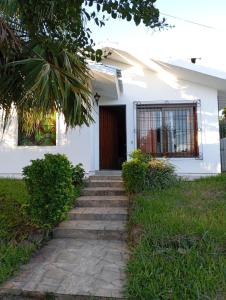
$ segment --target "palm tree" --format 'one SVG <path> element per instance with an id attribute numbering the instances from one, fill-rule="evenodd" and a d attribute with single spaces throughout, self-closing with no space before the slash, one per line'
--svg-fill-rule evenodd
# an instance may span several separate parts
<path id="1" fill-rule="evenodd" d="M 92 120 L 92 100 L 90 86 L 90 73 L 85 59 L 100 60 L 102 54 L 101 50 L 93 51 L 94 42 L 91 37 L 91 32 L 86 22 L 92 19 L 100 27 L 104 25 L 105 15 L 115 18 L 121 18 L 129 21 L 133 20 L 137 26 L 141 21 L 147 26 L 152 28 L 157 27 L 161 28 L 165 26 L 165 20 L 159 21 L 159 11 L 154 7 L 153 0 L 123 0 L 119 1 L 93 0 L 0 0 L 0 109 L 3 113 L 2 119 L 5 128 L 13 107 L 23 121 L 24 129 L 31 131 L 38 118 L 55 111 L 63 114 L 67 126 L 74 127 L 85 123 L 89 125 Z M 95 10 L 90 11 L 93 6 Z M 88 6 L 88 11 L 84 8 Z"/>
<path id="2" fill-rule="evenodd" d="M 89 85 L 90 77 L 86 62 L 81 51 L 76 45 L 76 40 L 74 39 L 75 47 L 71 41 L 67 41 L 65 37 L 67 34 L 65 28 L 60 28 L 58 34 L 55 30 L 51 34 L 51 27 L 56 27 L 54 23 L 54 15 L 50 16 L 50 10 L 31 12 L 34 17 L 35 25 L 28 17 L 28 11 L 31 7 L 24 7 L 23 1 L 9 0 L 0 2 L 0 74 L 1 78 L 0 85 L 0 107 L 3 111 L 3 119 L 4 127 L 6 125 L 13 107 L 22 118 L 25 128 L 31 130 L 31 120 L 35 120 L 39 117 L 54 111 L 63 113 L 67 126 L 73 126 L 80 125 L 84 123 L 88 125 L 92 120 L 91 112 L 92 106 L 91 94 Z"/>

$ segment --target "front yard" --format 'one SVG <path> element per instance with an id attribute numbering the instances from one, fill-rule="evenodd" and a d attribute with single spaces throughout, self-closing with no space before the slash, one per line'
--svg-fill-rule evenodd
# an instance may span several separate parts
<path id="1" fill-rule="evenodd" d="M 148 192 L 142 195 L 135 196 L 132 200 L 132 205 L 129 225 L 131 234 L 130 239 L 132 251 L 132 256 L 128 265 L 128 277 L 127 295 L 129 299 L 143 299 L 147 300 L 156 299 L 176 299 L 180 300 L 205 299 L 226 299 L 226 174 L 220 176 L 197 180 L 193 182 L 180 182 L 175 186 L 159 192 Z"/>
<path id="2" fill-rule="evenodd" d="M 6 280 L 10 276 L 18 269 L 19 265 L 26 262 L 35 248 L 35 244 L 31 242 L 25 242 L 25 240 L 33 230 L 35 228 L 31 224 L 26 216 L 23 211 L 23 206 L 25 203 L 28 196 L 24 182 L 25 181 L 13 179 L 0 179 L 0 284 Z"/>
<path id="3" fill-rule="evenodd" d="M 42 245 L 45 240 L 49 237 L 51 232 L 54 227 L 67 218 L 67 213 L 74 204 L 75 200 L 80 193 L 80 190 L 83 185 L 83 180 L 85 172 L 81 164 L 73 166 L 65 155 L 57 154 L 45 154 L 44 158 L 31 161 L 31 165 L 24 167 L 23 172 L 24 180 L 8 179 L 0 178 L 0 284 L 16 272 L 21 264 L 28 261 L 33 251 Z"/>
<path id="4" fill-rule="evenodd" d="M 130 234 L 130 245 L 132 253 L 128 266 L 127 298 L 132 300 L 171 299 L 179 300 L 212 299 L 222 300 L 226 298 L 226 174 L 215 177 L 211 177 L 190 182 L 180 182 L 164 190 L 148 192 L 134 196 L 131 200 L 131 208 L 129 224 Z M 27 202 L 28 194 L 23 180 L 7 179 L 0 179 L 0 284 L 12 275 L 22 263 L 26 262 L 38 245 L 27 238 L 37 229 L 32 223 L 24 211 L 24 206 Z"/>

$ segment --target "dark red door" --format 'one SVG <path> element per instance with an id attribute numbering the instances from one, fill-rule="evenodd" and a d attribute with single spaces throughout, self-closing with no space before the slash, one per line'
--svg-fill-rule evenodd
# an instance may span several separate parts
<path id="1" fill-rule="evenodd" d="M 125 118 L 125 107 L 119 106 L 101 106 L 99 111 L 100 113 L 99 117 L 100 123 L 100 169 L 116 170 L 121 168 L 122 163 L 126 158 L 126 141 Z"/>

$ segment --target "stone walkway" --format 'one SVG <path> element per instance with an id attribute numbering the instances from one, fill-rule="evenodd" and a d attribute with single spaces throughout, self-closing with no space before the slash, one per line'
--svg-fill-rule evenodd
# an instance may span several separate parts
<path id="1" fill-rule="evenodd" d="M 44 247 L 39 252 L 28 264 L 23 266 L 20 273 L 15 277 L 8 281 L 0 290 L 0 299 L 46 299 L 48 293 L 54 295 L 56 299 L 123 299 L 123 290 L 125 283 L 125 268 L 128 256 L 128 251 L 126 241 L 127 235 L 126 228 L 127 208 L 128 200 L 125 194 L 120 177 L 103 177 L 100 176 L 96 177 L 92 177 L 87 188 L 83 190 L 83 194 L 77 201 L 77 208 L 73 209 L 69 214 L 70 220 L 61 223 L 54 231 L 54 238 Z"/>

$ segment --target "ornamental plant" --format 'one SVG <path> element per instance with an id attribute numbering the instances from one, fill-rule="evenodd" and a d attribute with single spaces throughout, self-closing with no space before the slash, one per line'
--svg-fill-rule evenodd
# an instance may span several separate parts
<path id="1" fill-rule="evenodd" d="M 50 229 L 52 228 L 65 218 L 67 212 L 71 207 L 73 203 L 75 192 L 75 188 L 73 184 L 73 167 L 65 155 L 59 154 L 45 154 L 45 158 L 41 159 L 32 160 L 31 164 L 23 169 L 23 174 L 27 188 L 29 193 L 29 197 L 26 204 L 26 211 L 31 220 L 40 227 L 46 229 Z"/>
<path id="2" fill-rule="evenodd" d="M 148 164 L 147 178 L 146 182 L 149 188 L 154 189 L 163 189 L 170 186 L 170 185 L 175 183 L 176 179 L 175 173 L 175 167 L 171 164 L 165 159 L 156 159 L 156 158 L 149 161 Z"/>
<path id="3" fill-rule="evenodd" d="M 133 151 L 130 156 L 131 160 L 124 162 L 122 169 L 122 175 L 124 183 L 126 190 L 130 193 L 136 193 L 141 192 L 146 190 L 159 189 L 163 189 L 173 184 L 178 180 L 175 174 L 175 169 L 173 165 L 169 163 L 166 159 L 157 159 L 150 156 L 152 155 L 142 153 L 140 149 Z"/>
<path id="4" fill-rule="evenodd" d="M 85 175 L 85 171 L 82 164 L 80 163 L 73 167 L 73 182 L 74 186 L 82 186 L 83 184 L 83 180 Z"/>
<path id="5" fill-rule="evenodd" d="M 122 168 L 122 175 L 124 183 L 124 185 L 126 189 L 129 193 L 137 193 L 142 191 L 145 189 L 145 185 L 147 174 L 148 167 L 147 163 L 144 162 L 139 160 L 138 158 L 135 158 L 127 162 L 124 162 Z"/>

